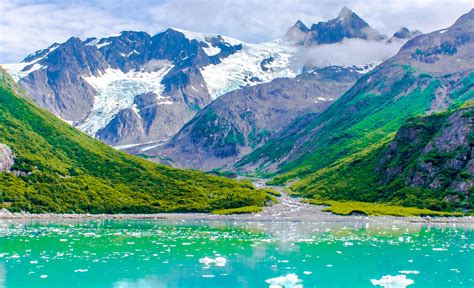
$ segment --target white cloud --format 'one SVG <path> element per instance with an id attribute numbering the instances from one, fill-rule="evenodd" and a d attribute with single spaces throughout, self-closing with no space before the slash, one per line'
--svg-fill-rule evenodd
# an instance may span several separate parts
<path id="1" fill-rule="evenodd" d="M 124 1 L 100 0 L 65 1 L 53 0 L 32 0 L 28 1 L 2 0 L 0 4 L 0 63 L 19 61 L 27 54 L 50 45 L 54 42 L 62 42 L 71 36 L 85 38 L 93 36 L 106 36 L 125 30 L 142 30 L 153 34 L 167 27 L 176 27 L 194 31 L 218 33 L 250 42 L 259 42 L 276 38 L 284 34 L 287 28 L 300 18 L 307 25 L 335 17 L 343 6 L 348 6 L 375 28 L 388 35 L 392 34 L 402 26 L 427 32 L 447 27 L 461 15 L 472 9 L 472 0 L 458 0 L 454 1 L 438 0 L 282 0 L 275 1 L 269 0 L 164 0 L 156 1 L 146 0 Z"/>
<path id="2" fill-rule="evenodd" d="M 356 65 L 360 65 L 374 62 L 380 60 L 385 60 L 396 54 L 401 46 L 404 44 L 404 41 L 394 41 L 391 43 L 368 41 L 359 39 L 344 39 L 341 43 L 333 44 L 321 45 L 303 50 L 304 55 L 300 58 L 305 59 L 305 64 L 309 66 L 316 66 L 339 65 L 343 66 Z"/>

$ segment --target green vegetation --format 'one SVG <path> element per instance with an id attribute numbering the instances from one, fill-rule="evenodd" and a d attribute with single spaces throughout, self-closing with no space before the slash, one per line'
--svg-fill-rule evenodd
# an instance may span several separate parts
<path id="1" fill-rule="evenodd" d="M 230 209 L 227 209 L 215 210 L 211 212 L 212 214 L 221 215 L 241 214 L 246 214 L 257 213 L 262 211 L 262 208 L 257 206 L 248 206 L 244 207 Z"/>
<path id="2" fill-rule="evenodd" d="M 255 189 L 250 183 L 240 183 L 234 180 L 205 174 L 197 171 L 175 169 L 155 164 L 113 149 L 73 128 L 45 110 L 38 108 L 32 101 L 18 95 L 24 93 L 3 70 L 0 70 L 0 143 L 8 144 L 15 156 L 15 164 L 12 173 L 0 173 L 0 207 L 5 207 L 12 211 L 29 211 L 35 213 L 49 212 L 66 213 L 137 213 L 176 212 L 207 212 L 219 209 L 227 209 L 251 206 L 262 206 L 273 197 L 265 192 Z"/>
<path id="3" fill-rule="evenodd" d="M 430 108 L 437 91 L 441 86 L 443 76 L 433 76 L 407 65 L 395 65 L 391 68 L 391 74 L 375 70 L 364 76 L 347 92 L 337 101 L 321 114 L 314 116 L 301 117 L 285 130 L 290 131 L 282 138 L 274 138 L 245 157 L 237 164 L 237 168 L 252 163 L 258 163 L 264 159 L 261 175 L 267 176 L 276 176 L 267 184 L 276 185 L 282 185 L 289 181 L 306 178 L 319 170 L 330 166 L 342 159 L 358 153 L 382 141 L 387 141 L 387 135 L 392 135 L 411 117 L 425 114 Z M 454 104 L 460 105 L 467 100 L 474 97 L 473 83 L 474 72 L 457 83 L 450 96 Z M 289 159 L 281 163 L 276 172 L 271 175 L 265 172 L 265 164 L 278 162 L 291 152 Z M 306 139 L 301 144 L 301 139 Z"/>
<path id="4" fill-rule="evenodd" d="M 277 197 L 281 197 L 281 193 L 273 189 L 269 188 L 262 188 L 261 190 L 266 192 L 267 194 Z"/>
<path id="5" fill-rule="evenodd" d="M 422 208 L 439 211 L 461 211 L 468 213 L 474 208 L 474 200 L 471 195 L 472 191 L 466 193 L 450 191 L 449 186 L 455 180 L 460 180 L 472 178 L 471 174 L 464 168 L 460 170 L 444 168 L 444 163 L 449 163 L 450 159 L 464 159 L 465 155 L 469 154 L 469 145 L 449 153 L 433 150 L 427 154 L 423 152 L 424 147 L 432 140 L 447 123 L 449 116 L 456 112 L 461 112 L 463 117 L 472 117 L 472 111 L 465 104 L 463 108 L 423 117 L 413 117 L 400 129 L 396 138 L 392 133 L 381 141 L 357 153 L 341 159 L 332 165 L 319 170 L 310 176 L 295 183 L 291 188 L 291 194 L 301 196 L 319 201 L 328 199 L 342 201 L 350 200 L 383 203 L 402 206 Z M 440 183 L 439 188 L 432 188 L 420 186 L 412 187 L 407 185 L 405 181 L 411 178 L 420 163 L 426 163 L 431 169 Z M 414 140 L 408 135 L 417 135 Z M 470 144 L 474 147 L 474 136 Z"/>
<path id="6" fill-rule="evenodd" d="M 307 200 L 308 203 L 316 205 L 326 205 L 331 206 L 322 210 L 341 215 L 356 215 L 379 216 L 399 216 L 403 217 L 412 216 L 440 216 L 444 217 L 455 216 L 461 216 L 464 214 L 457 212 L 445 212 L 433 211 L 426 209 L 422 209 L 411 207 L 405 207 L 371 203 L 350 201 L 344 202 L 327 200 L 329 201 Z"/>

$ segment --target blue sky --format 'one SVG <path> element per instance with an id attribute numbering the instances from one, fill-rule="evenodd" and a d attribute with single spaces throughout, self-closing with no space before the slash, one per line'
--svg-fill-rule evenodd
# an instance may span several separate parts
<path id="1" fill-rule="evenodd" d="M 63 42 L 73 35 L 83 39 L 94 36 L 102 37 L 115 34 L 124 30 L 141 30 L 154 34 L 168 27 L 175 27 L 194 31 L 216 33 L 234 37 L 244 41 L 256 43 L 280 37 L 296 20 L 300 19 L 309 26 L 312 23 L 336 17 L 342 6 L 347 6 L 368 22 L 372 26 L 389 36 L 402 26 L 427 32 L 447 27 L 461 15 L 472 9 L 472 1 L 466 0 L 447 1 L 435 0 L 276 0 L 206 0 L 161 0 L 157 1 L 141 0 L 115 1 L 111 0 L 55 1 L 31 0 L 27 1 L 9 0 L 0 0 L 0 63 L 18 62 L 31 52 L 44 48 L 55 42 Z"/>

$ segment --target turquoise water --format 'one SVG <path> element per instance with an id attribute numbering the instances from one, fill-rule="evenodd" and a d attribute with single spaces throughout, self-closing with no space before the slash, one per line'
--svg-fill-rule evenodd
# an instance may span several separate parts
<path id="1" fill-rule="evenodd" d="M 473 230 L 457 226 L 387 225 L 341 223 L 202 222 L 196 221 L 92 221 L 34 222 L 0 222 L 0 287 L 241 287 L 406 287 L 474 287 L 474 257 Z"/>

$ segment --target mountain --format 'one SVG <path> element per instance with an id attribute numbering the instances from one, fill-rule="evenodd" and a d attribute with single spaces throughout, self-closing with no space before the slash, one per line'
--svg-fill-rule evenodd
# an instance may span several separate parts
<path id="1" fill-rule="evenodd" d="M 422 32 L 418 30 L 411 31 L 407 28 L 405 27 L 403 27 L 393 34 L 393 36 L 386 42 L 390 43 L 397 40 L 408 40 L 422 34 Z"/>
<path id="2" fill-rule="evenodd" d="M 252 205 L 263 206 L 268 197 L 264 192 L 257 190 L 251 185 L 224 178 L 207 175 L 202 172 L 174 169 L 152 163 L 116 150 L 80 132 L 45 110 L 40 108 L 26 97 L 25 93 L 10 77 L 4 70 L 0 69 L 0 168 L 0 207 L 14 211 L 76 213 L 144 213 L 174 211 L 183 212 L 209 211 L 222 208 L 232 208 Z"/>
<path id="3" fill-rule="evenodd" d="M 100 39 L 90 38 L 83 41 L 74 37 L 61 44 L 56 43 L 27 57 L 20 64 L 4 64 L 3 66 L 32 97 L 35 102 L 87 133 L 111 145 L 122 145 L 169 139 L 198 111 L 214 99 L 228 92 L 245 86 L 268 82 L 278 77 L 295 77 L 305 64 L 297 60 L 298 49 L 278 40 L 259 44 L 249 44 L 225 36 L 196 33 L 173 28 L 151 36 L 144 32 L 125 31 L 118 35 Z M 139 106 L 146 103 L 146 107 Z"/>
<path id="4" fill-rule="evenodd" d="M 26 57 L 21 63 L 2 65 L 29 94 L 35 102 L 84 132 L 112 146 L 122 146 L 169 140 L 199 111 L 219 97 L 234 90 L 269 82 L 277 78 L 293 78 L 320 61 L 314 61 L 319 55 L 308 55 L 307 47 L 293 44 L 283 40 L 275 40 L 257 44 L 246 43 L 236 39 L 219 35 L 198 33 L 174 28 L 169 28 L 155 35 L 138 31 L 125 31 L 111 37 L 81 39 L 73 37 L 61 44 L 55 43 Z M 353 12 L 343 9 L 339 18 L 316 24 L 310 29 L 299 20 L 295 27 L 322 43 L 338 43 L 346 38 L 379 39 L 378 34 Z M 355 59 L 355 64 L 362 64 Z"/>
<path id="5" fill-rule="evenodd" d="M 206 170 L 229 166 L 237 160 L 265 142 L 272 135 L 296 119 L 310 112 L 319 113 L 325 109 L 349 88 L 369 67 L 335 67 L 313 69 L 294 78 L 278 78 L 271 82 L 243 88 L 223 95 L 197 113 L 195 117 L 184 126 L 177 135 L 164 145 L 151 145 L 143 147 L 134 147 L 128 151 L 134 154 L 143 154 L 149 156 L 158 156 L 170 163 L 182 167 L 189 167 Z"/>
<path id="6" fill-rule="evenodd" d="M 73 122 L 75 126 L 93 136 L 98 136 L 108 143 L 114 145 L 135 142 L 142 142 L 170 137 L 199 110 L 212 101 L 199 69 L 206 65 L 215 64 L 242 48 L 241 44 L 232 39 L 216 35 L 194 38 L 186 36 L 182 31 L 168 29 L 152 37 L 144 32 L 125 31 L 119 35 L 101 39 L 91 38 L 84 41 L 74 37 L 62 44 L 54 44 L 46 50 L 39 51 L 25 58 L 21 64 L 4 65 L 7 70 L 11 71 L 22 87 L 30 93 L 34 101 L 63 119 Z M 143 117 L 138 113 L 129 113 L 141 96 L 146 93 L 152 93 L 155 97 L 150 97 L 149 110 L 154 110 Z M 119 125 L 125 120 L 126 126 Z"/>
<path id="7" fill-rule="evenodd" d="M 472 210 L 474 206 L 474 200 L 471 195 L 474 189 L 474 102 L 470 101 L 465 107 L 427 116 L 410 118 L 398 131 L 391 141 L 382 144 L 378 147 L 370 148 L 346 161 L 340 161 L 335 165 L 319 171 L 292 187 L 293 192 L 309 198 L 328 198 L 340 200 L 351 200 L 375 202 L 390 202 L 397 205 L 414 206 L 437 210 L 448 210 L 461 209 L 466 212 Z"/>
<path id="8" fill-rule="evenodd" d="M 326 22 L 322 21 L 312 25 L 309 29 L 300 21 L 296 22 L 294 26 L 290 27 L 284 37 L 284 39 L 290 42 L 300 44 L 306 46 L 337 43 L 345 39 L 355 38 L 367 40 L 378 41 L 384 40 L 386 36 L 381 34 L 374 29 L 355 13 L 347 7 L 342 8 L 342 9 L 337 17 Z"/>
<path id="9" fill-rule="evenodd" d="M 283 174 L 276 177 L 274 183 L 281 183 L 291 179 L 301 179 L 340 160 L 359 152 L 380 142 L 396 131 L 410 117 L 443 110 L 473 98 L 474 62 L 474 9 L 460 18 L 449 28 L 418 36 L 408 41 L 395 56 L 389 59 L 359 79 L 354 86 L 325 111 L 317 115 L 310 115 L 298 119 L 285 129 L 276 134 L 265 144 L 243 158 L 236 166 L 241 171 L 257 171 Z"/>

